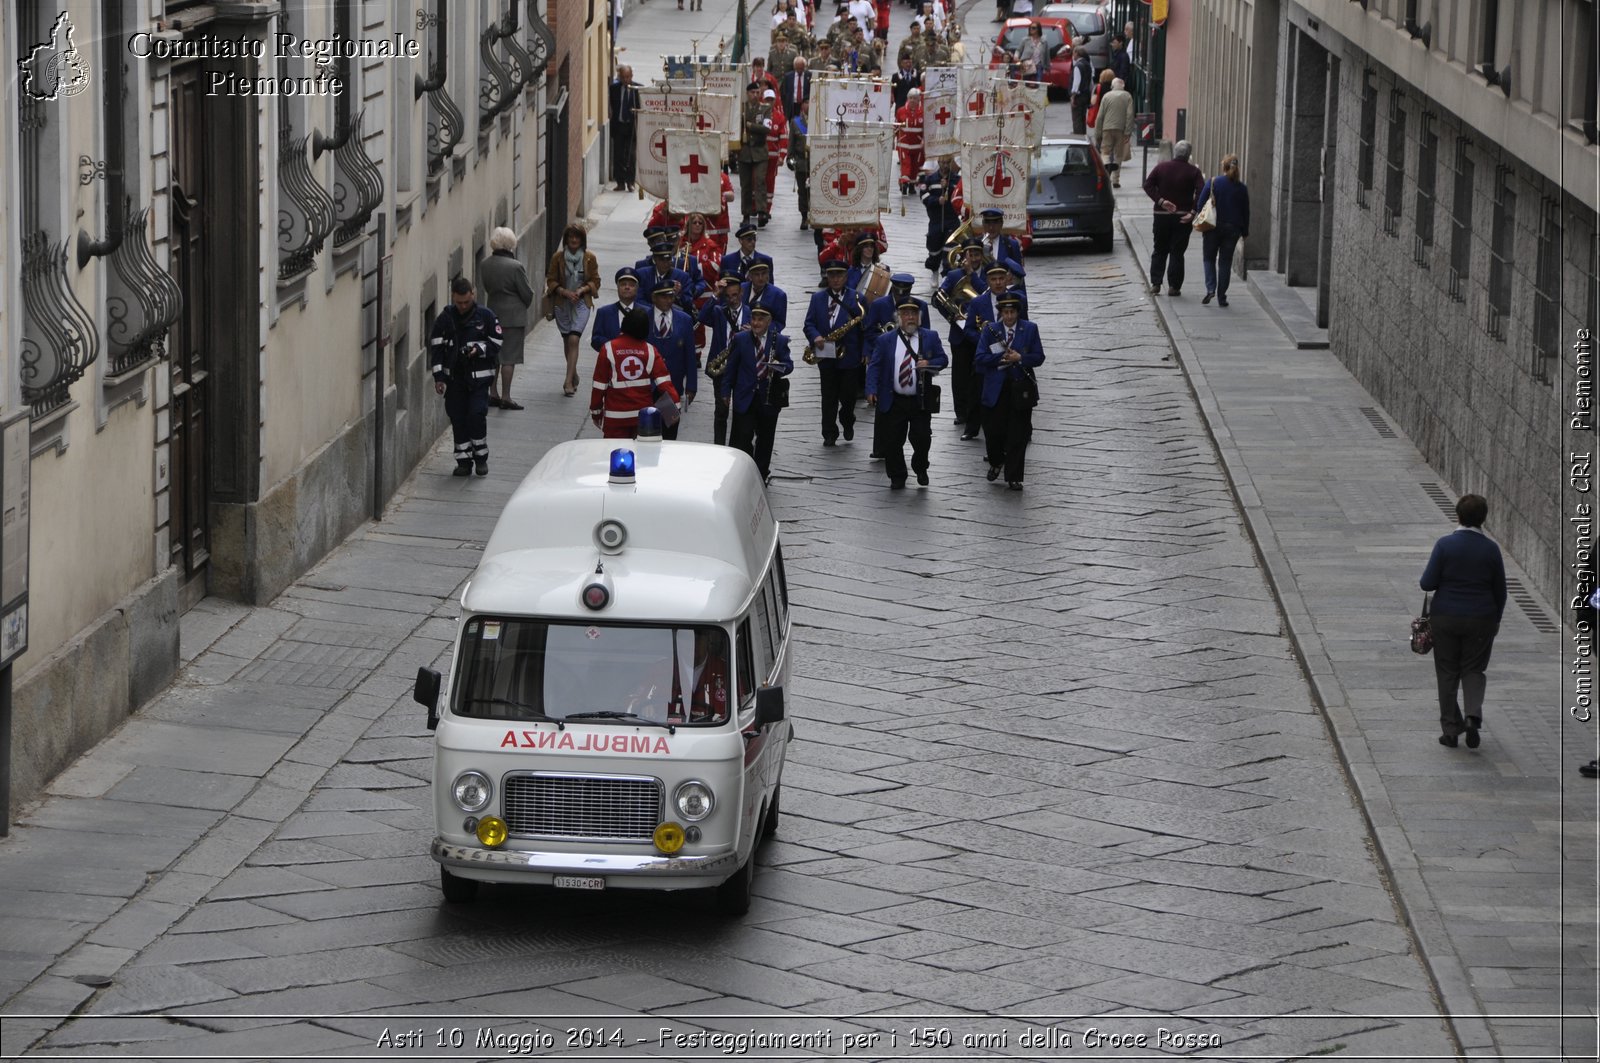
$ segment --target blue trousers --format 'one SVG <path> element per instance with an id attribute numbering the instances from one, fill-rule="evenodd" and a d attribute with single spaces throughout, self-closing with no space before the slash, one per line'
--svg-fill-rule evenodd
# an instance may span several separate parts
<path id="1" fill-rule="evenodd" d="M 489 452 L 487 441 L 487 414 L 489 393 L 487 383 L 479 387 L 469 387 L 450 382 L 444 394 L 445 407 L 452 426 L 455 458 L 458 464 L 465 464 L 477 460 L 487 460 Z"/>
<path id="2" fill-rule="evenodd" d="M 1203 270 L 1206 291 L 1226 296 L 1231 275 L 1231 269 L 1236 246 L 1242 234 L 1233 226 L 1219 226 L 1202 234 Z"/>

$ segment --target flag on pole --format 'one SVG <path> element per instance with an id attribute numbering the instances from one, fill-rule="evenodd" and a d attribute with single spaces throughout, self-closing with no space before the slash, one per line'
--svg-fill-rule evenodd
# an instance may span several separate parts
<path id="1" fill-rule="evenodd" d="M 957 153 L 962 145 L 959 131 L 960 111 L 959 92 L 946 86 L 936 91 L 930 90 L 924 94 L 922 110 L 924 146 L 926 157 L 930 159 Z"/>
<path id="2" fill-rule="evenodd" d="M 813 227 L 852 227 L 875 226 L 879 224 L 881 147 L 876 136 L 829 135 L 812 138 L 809 143 L 810 163 L 810 202 L 809 219 Z"/>
<path id="3" fill-rule="evenodd" d="M 962 187 L 965 204 L 975 215 L 985 209 L 998 208 L 1005 212 L 1003 228 L 1008 232 L 1021 233 L 1027 229 L 1028 152 L 1021 147 L 970 145 L 962 153 Z"/>
<path id="4" fill-rule="evenodd" d="M 720 165 L 724 156 L 722 132 L 716 131 L 705 132 L 673 129 L 665 131 L 665 176 L 667 208 L 672 213 L 681 215 L 693 212 L 715 216 L 721 209 Z"/>
<path id="5" fill-rule="evenodd" d="M 641 110 L 636 113 L 636 168 L 635 181 L 640 191 L 659 199 L 667 199 L 667 147 L 666 132 L 668 128 L 680 128 L 688 124 L 681 116 L 657 111 Z"/>

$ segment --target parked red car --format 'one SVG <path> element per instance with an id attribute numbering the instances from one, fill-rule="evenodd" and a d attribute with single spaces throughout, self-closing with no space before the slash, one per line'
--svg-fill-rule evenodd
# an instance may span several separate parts
<path id="1" fill-rule="evenodd" d="M 1056 97 L 1066 93 L 1071 84 L 1072 58 L 1069 34 L 1071 23 L 1065 18 L 1012 18 L 1006 22 L 993 47 L 989 64 L 991 69 L 1005 69 L 1011 65 L 1012 59 L 1028 36 L 1029 27 L 1036 23 L 1042 27 L 1042 38 L 1051 56 L 1046 78 L 1051 97 Z"/>

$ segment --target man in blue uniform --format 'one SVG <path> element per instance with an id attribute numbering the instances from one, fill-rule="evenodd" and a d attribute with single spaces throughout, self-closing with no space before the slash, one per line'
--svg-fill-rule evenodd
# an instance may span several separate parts
<path id="1" fill-rule="evenodd" d="M 1045 359 L 1037 325 L 1021 319 L 1022 300 L 1018 292 L 1008 292 L 998 298 L 998 320 L 986 324 L 981 331 L 976 361 L 981 377 L 980 397 L 988 466 L 987 481 L 995 482 L 1003 472 L 1008 488 L 1022 491 L 1026 451 L 1032 432 L 1032 407 L 1038 400 L 1037 381 L 1032 372 Z"/>
<path id="2" fill-rule="evenodd" d="M 681 412 L 686 415 L 697 391 L 698 379 L 697 351 L 694 343 L 694 320 L 675 303 L 678 293 L 676 286 L 669 280 L 658 280 L 652 293 L 651 327 L 648 342 L 655 347 L 667 365 L 674 386 L 681 398 Z M 662 437 L 666 440 L 677 439 L 679 425 L 675 423 L 663 426 Z"/>
<path id="3" fill-rule="evenodd" d="M 792 372 L 793 366 L 787 339 L 772 327 L 773 314 L 765 306 L 750 307 L 750 327 L 734 337 L 727 369 L 718 382 L 718 393 L 728 397 L 732 414 L 730 445 L 753 456 L 764 482 L 768 481 L 777 421 L 782 408 L 787 404 L 786 394 L 782 399 L 774 385 L 775 380 Z"/>
<path id="4" fill-rule="evenodd" d="M 787 327 L 787 297 L 785 292 L 770 282 L 770 265 L 759 260 L 751 263 L 747 271 L 747 279 L 742 289 L 743 301 L 750 310 L 762 307 L 769 310 L 776 327 L 781 330 Z"/>
<path id="5" fill-rule="evenodd" d="M 949 364 L 936 331 L 918 327 L 920 307 L 909 301 L 897 309 L 899 328 L 880 337 L 873 349 L 868 368 L 868 401 L 875 406 L 878 418 L 885 422 L 882 437 L 883 455 L 891 489 L 904 489 L 907 473 L 904 449 L 908 436 L 913 450 L 911 467 L 921 487 L 929 484 L 929 453 L 931 446 L 932 385 L 929 377 Z"/>
<path id="6" fill-rule="evenodd" d="M 431 369 L 437 393 L 444 395 L 446 411 L 452 426 L 456 463 L 455 476 L 469 476 L 475 468 L 480 477 L 488 474 L 487 413 L 490 387 L 498 370 L 498 356 L 504 334 L 493 312 L 475 301 L 473 284 L 462 276 L 451 282 L 451 305 L 439 314 L 431 329 L 429 344 Z"/>
<path id="7" fill-rule="evenodd" d="M 640 291 L 653 294 L 662 283 L 673 283 L 675 292 L 675 301 L 680 308 L 692 315 L 695 298 L 706 289 L 699 277 L 698 266 L 694 277 L 673 265 L 673 245 L 668 241 L 658 241 L 652 247 L 650 270 L 639 272 Z"/>
<path id="8" fill-rule="evenodd" d="M 967 335 L 963 318 L 955 296 L 956 290 L 965 280 L 975 292 L 982 292 L 986 287 L 983 245 L 977 238 L 969 238 L 963 246 L 963 266 L 949 272 L 941 283 L 939 291 L 946 298 L 934 301 L 947 316 L 951 324 L 949 336 L 952 379 L 952 405 L 956 425 L 964 425 L 962 440 L 977 439 L 979 432 L 978 422 L 967 422 L 967 412 L 974 407 L 977 388 L 973 365 L 975 340 Z"/>
<path id="9" fill-rule="evenodd" d="M 1012 295 L 1018 299 L 1023 320 L 1027 317 L 1025 292 L 1013 284 L 1014 270 L 997 262 L 987 265 L 985 272 L 987 288 L 969 302 L 963 330 L 966 342 L 971 344 L 974 352 L 974 370 L 976 377 L 965 407 L 957 405 L 954 410 L 957 419 L 965 423 L 967 433 L 976 434 L 984 419 L 981 391 L 982 371 L 976 367 L 976 356 L 980 350 L 980 334 L 985 326 L 1000 319 L 999 302 L 1003 296 Z"/>
<path id="10" fill-rule="evenodd" d="M 846 442 L 854 438 L 855 402 L 860 378 L 861 336 L 860 325 L 865 315 L 855 292 L 846 286 L 849 266 L 841 260 L 831 260 L 824 265 L 825 286 L 812 295 L 803 328 L 819 372 L 823 445 L 834 447 L 841 431 Z"/>
<path id="11" fill-rule="evenodd" d="M 742 284 L 737 276 L 725 275 L 719 279 L 721 302 L 709 303 L 699 312 L 698 322 L 706 327 L 708 340 L 705 356 L 707 365 L 730 347 L 734 335 L 748 327 L 750 319 L 749 309 L 742 301 Z M 714 444 L 726 445 L 729 419 L 729 403 L 719 386 L 716 391 L 714 418 Z"/>
<path id="12" fill-rule="evenodd" d="M 909 302 L 920 307 L 920 327 L 925 329 L 931 327 L 927 303 L 911 294 L 916 278 L 910 273 L 894 273 L 891 277 L 891 292 L 874 300 L 868 305 L 861 329 L 863 349 L 863 369 L 879 337 L 897 327 L 897 307 Z M 880 446 L 884 419 L 875 417 L 871 460 L 882 460 L 883 454 Z"/>
<path id="13" fill-rule="evenodd" d="M 622 334 L 621 325 L 627 313 L 635 308 L 640 279 L 633 267 L 624 267 L 616 271 L 615 281 L 618 297 L 616 302 L 599 308 L 595 313 L 590 342 L 592 349 L 598 352 L 604 345 Z"/>
<path id="14" fill-rule="evenodd" d="M 1017 286 L 1021 287 L 1020 278 L 1024 276 L 1022 247 L 1018 238 L 1003 233 L 1004 212 L 996 208 L 986 208 L 981 213 L 981 239 L 986 260 L 1008 266 L 1019 279 Z"/>
<path id="15" fill-rule="evenodd" d="M 755 225 L 747 223 L 740 226 L 737 231 L 738 250 L 725 253 L 721 263 L 721 276 L 735 276 L 742 282 L 748 279 L 747 274 L 749 266 L 756 262 L 765 262 L 770 269 L 775 264 L 771 256 L 756 250 L 758 230 Z"/>

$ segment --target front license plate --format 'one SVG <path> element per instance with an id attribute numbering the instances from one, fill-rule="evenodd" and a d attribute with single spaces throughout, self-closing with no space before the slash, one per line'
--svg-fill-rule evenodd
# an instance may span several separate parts
<path id="1" fill-rule="evenodd" d="M 1070 217 L 1059 217 L 1055 218 L 1039 218 L 1034 221 L 1034 230 L 1069 229 L 1074 228 L 1074 219 Z"/>
<path id="2" fill-rule="evenodd" d="M 592 877 L 556 875 L 553 878 L 553 885 L 557 888 L 589 890 L 605 890 L 605 879 L 601 877 Z"/>

